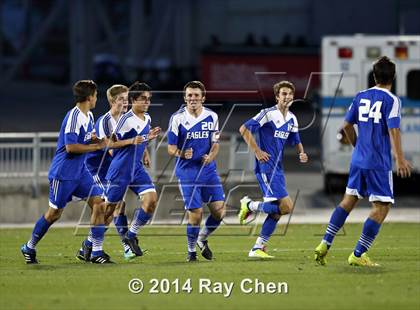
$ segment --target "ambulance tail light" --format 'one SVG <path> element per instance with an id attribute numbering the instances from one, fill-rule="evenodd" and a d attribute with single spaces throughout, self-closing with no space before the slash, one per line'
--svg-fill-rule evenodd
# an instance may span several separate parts
<path id="1" fill-rule="evenodd" d="M 353 52 L 352 48 L 346 47 L 342 47 L 338 49 L 338 57 L 341 58 L 352 58 L 353 54 Z"/>

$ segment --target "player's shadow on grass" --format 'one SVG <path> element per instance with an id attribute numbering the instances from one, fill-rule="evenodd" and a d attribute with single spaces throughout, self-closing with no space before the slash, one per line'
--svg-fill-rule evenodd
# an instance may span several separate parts
<path id="1" fill-rule="evenodd" d="M 366 267 L 346 266 L 342 266 L 336 268 L 337 273 L 344 274 L 342 273 L 349 274 L 382 274 L 387 273 L 390 271 L 382 266 L 374 267 Z"/>
<path id="2" fill-rule="evenodd" d="M 29 269 L 36 270 L 45 271 L 49 271 L 53 270 L 62 269 L 66 267 L 62 265 L 53 265 L 43 264 L 41 260 L 40 264 L 36 264 L 26 265 L 25 267 Z"/>

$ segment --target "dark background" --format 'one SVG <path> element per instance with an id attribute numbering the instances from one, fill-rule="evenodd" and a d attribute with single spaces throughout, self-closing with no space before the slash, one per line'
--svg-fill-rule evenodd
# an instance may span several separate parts
<path id="1" fill-rule="evenodd" d="M 219 104 L 213 108 L 224 117 L 235 103 L 250 104 L 250 108 L 236 109 L 225 130 L 235 132 L 242 121 L 260 109 L 251 104 L 270 105 L 273 99 L 268 85 L 273 81 L 288 78 L 297 85 L 297 97 L 302 97 L 310 72 L 320 70 L 320 42 L 323 35 L 382 34 L 420 34 L 420 2 L 408 0 L 363 1 L 303 0 L 286 1 L 222 0 L 181 0 L 177 1 L 149 0 L 113 1 L 109 0 L 70 1 L 60 0 L 29 1 L 4 0 L 0 2 L 0 108 L 0 132 L 58 131 L 63 116 L 73 105 L 70 85 L 80 79 L 94 79 L 99 85 L 98 103 L 94 113 L 96 118 L 108 109 L 105 93 L 107 87 L 115 83 L 131 84 L 135 80 L 147 82 L 155 91 L 151 113 L 155 122 L 165 129 L 169 116 L 182 102 L 182 96 L 179 92 L 187 81 L 197 79 L 204 81 L 209 91 L 206 102 Z M 303 118 L 310 118 L 313 112 L 318 110 L 319 81 L 312 82 L 308 96 L 315 104 L 295 107 Z M 272 76 L 264 83 L 264 76 L 254 74 L 257 69 L 272 71 L 287 71 L 287 75 Z M 312 136 L 316 139 L 318 130 L 315 123 Z"/>

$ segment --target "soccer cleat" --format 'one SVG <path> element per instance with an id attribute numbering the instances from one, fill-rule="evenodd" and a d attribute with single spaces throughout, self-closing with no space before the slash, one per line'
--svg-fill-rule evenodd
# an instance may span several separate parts
<path id="1" fill-rule="evenodd" d="M 240 201 L 241 205 L 240 210 L 238 215 L 240 224 L 243 225 L 245 221 L 252 212 L 252 211 L 249 210 L 248 206 L 251 201 L 251 200 L 248 196 L 244 196 Z"/>
<path id="2" fill-rule="evenodd" d="M 196 252 L 188 252 L 187 261 L 188 262 L 198 262 L 198 261 L 197 257 Z"/>
<path id="3" fill-rule="evenodd" d="M 76 255 L 76 259 L 80 261 L 87 262 L 89 262 L 92 250 L 92 247 L 85 244 L 85 240 L 83 240 L 81 246 L 81 248 L 77 251 Z"/>
<path id="4" fill-rule="evenodd" d="M 348 258 L 348 261 L 349 265 L 354 266 L 376 267 L 380 266 L 380 265 L 371 261 L 366 252 L 361 255 L 361 257 L 358 257 L 354 255 L 354 252 L 352 252 Z"/>
<path id="5" fill-rule="evenodd" d="M 103 253 L 102 255 L 91 257 L 90 262 L 94 264 L 114 264 L 114 263 L 106 253 Z"/>
<path id="6" fill-rule="evenodd" d="M 316 247 L 315 252 L 315 260 L 318 264 L 322 265 L 326 265 L 327 261 L 326 260 L 326 256 L 328 252 L 328 247 L 326 243 L 324 242 L 322 242 Z"/>
<path id="7" fill-rule="evenodd" d="M 248 255 L 248 257 L 253 258 L 269 259 L 274 258 L 274 256 L 267 254 L 264 249 L 260 248 L 254 248 L 252 249 L 251 249 Z"/>
<path id="8" fill-rule="evenodd" d="M 79 249 L 76 254 L 76 259 L 83 262 L 86 262 L 84 255 L 84 253 L 82 249 Z"/>
<path id="9" fill-rule="evenodd" d="M 137 255 L 132 252 L 130 248 L 129 250 L 125 251 L 124 252 L 124 259 L 127 260 L 127 261 L 132 259 L 136 257 Z"/>
<path id="10" fill-rule="evenodd" d="M 201 254 L 204 258 L 208 260 L 212 260 L 213 256 L 213 254 L 208 245 L 208 241 L 206 240 L 202 241 L 197 241 L 197 245 L 199 248 L 201 252 Z"/>
<path id="11" fill-rule="evenodd" d="M 23 256 L 24 256 L 26 264 L 38 264 L 38 260 L 36 258 L 36 251 L 32 249 L 29 249 L 25 244 L 21 246 L 21 251 Z"/>
<path id="12" fill-rule="evenodd" d="M 130 247 L 128 243 L 127 243 L 123 240 L 122 239 L 123 249 L 124 247 L 124 252 L 123 257 L 124 255 L 125 260 L 130 260 L 136 257 L 136 256 L 137 255 L 132 252 Z"/>
<path id="13" fill-rule="evenodd" d="M 138 244 L 138 240 L 136 237 L 131 239 L 130 238 L 124 237 L 122 241 L 127 244 L 130 248 L 131 252 L 136 256 L 141 256 L 143 255 L 143 251 L 142 250 Z"/>
<path id="14" fill-rule="evenodd" d="M 90 260 L 91 255 L 92 251 L 92 246 L 87 245 L 85 241 L 87 241 L 88 240 L 83 240 L 81 246 L 81 248 L 83 253 L 84 259 L 84 261 L 89 262 Z"/>
<path id="15" fill-rule="evenodd" d="M 90 256 L 88 260 L 85 259 L 85 257 L 84 253 L 82 249 L 80 249 L 76 254 L 76 259 L 83 262 L 90 262 Z M 106 257 L 110 258 L 110 257 L 107 253 L 103 251 L 103 256 Z"/>

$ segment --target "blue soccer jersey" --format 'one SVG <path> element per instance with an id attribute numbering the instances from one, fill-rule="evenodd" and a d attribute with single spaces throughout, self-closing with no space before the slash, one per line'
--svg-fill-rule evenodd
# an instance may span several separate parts
<path id="1" fill-rule="evenodd" d="M 105 178 L 107 172 L 112 160 L 112 157 L 108 149 L 103 149 L 88 154 L 86 157 L 86 165 L 89 171 L 93 176 L 98 175 L 102 183 Z M 111 114 L 109 110 L 107 113 L 100 117 L 97 121 L 95 125 L 95 130 L 97 138 L 101 139 L 106 138 L 110 138 L 116 126 L 116 121 Z"/>
<path id="2" fill-rule="evenodd" d="M 356 145 L 352 155 L 351 165 L 357 168 L 390 171 L 392 168 L 390 139 L 388 130 L 392 128 L 399 128 L 401 116 L 401 104 L 399 98 L 386 89 L 374 87 L 369 89 L 362 91 L 356 95 L 346 115 L 345 120 L 352 124 L 357 124 L 358 130 L 358 135 Z"/>
<path id="3" fill-rule="evenodd" d="M 261 110 L 256 116 L 247 121 L 244 125 L 251 132 L 256 135 L 256 142 L 260 149 L 270 155 L 268 162 L 261 162 L 256 159 L 255 169 L 255 173 L 259 173 L 270 174 L 283 171 L 282 162 L 283 150 L 286 144 L 295 145 L 300 143 L 300 139 L 298 131 L 298 123 L 294 114 L 288 111 L 285 117 L 275 105 L 273 107 Z"/>
<path id="4" fill-rule="evenodd" d="M 67 113 L 62 123 L 57 144 L 57 149 L 51 164 L 48 177 L 49 179 L 66 180 L 79 180 L 85 169 L 86 169 L 85 164 L 86 153 L 80 154 L 68 153 L 66 150 L 66 145 L 73 144 L 89 144 L 91 141 L 91 133 L 94 127 L 94 121 L 93 114 L 89 111 L 87 115 L 85 114 L 76 106 Z"/>
<path id="5" fill-rule="evenodd" d="M 216 164 L 214 160 L 208 165 L 202 165 L 202 157 L 209 153 L 213 143 L 218 143 L 219 135 L 218 117 L 216 113 L 209 109 L 203 108 L 202 113 L 197 117 L 192 116 L 186 108 L 182 108 L 172 115 L 170 120 L 168 134 L 168 144 L 177 146 L 177 148 L 184 151 L 188 149 L 192 148 L 193 152 L 193 158 L 187 159 L 178 157 L 177 159 L 175 171 L 178 178 L 182 180 L 194 180 L 204 177 L 208 172 L 216 170 Z"/>
<path id="6" fill-rule="evenodd" d="M 136 175 L 139 171 L 143 172 L 144 168 L 142 162 L 143 156 L 147 143 L 146 142 L 136 145 L 131 145 L 114 150 L 113 154 L 113 158 L 105 178 L 110 181 L 118 180 L 130 181 L 134 180 Z M 130 110 L 119 119 L 114 132 L 118 140 L 122 140 L 131 139 L 137 136 L 142 136 L 146 141 L 150 130 L 151 119 L 149 114 L 145 113 L 145 119 L 143 120 L 136 116 L 132 110 Z"/>

